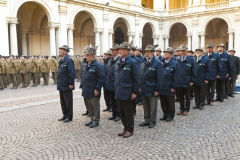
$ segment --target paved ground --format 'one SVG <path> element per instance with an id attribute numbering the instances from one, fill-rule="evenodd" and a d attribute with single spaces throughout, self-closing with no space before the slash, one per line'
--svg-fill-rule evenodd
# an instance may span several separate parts
<path id="1" fill-rule="evenodd" d="M 95 129 L 91 129 L 83 125 L 90 120 L 80 115 L 85 111 L 83 100 L 80 96 L 81 92 L 78 88 L 74 93 L 74 117 L 73 121 L 67 124 L 56 121 L 62 116 L 60 107 L 58 93 L 55 86 L 50 85 L 46 87 L 40 86 L 36 88 L 32 88 L 13 90 L 7 89 L 0 92 L 1 101 L 0 106 L 0 159 L 61 159 L 68 159 L 72 160 L 85 159 L 181 159 L 226 159 L 230 160 L 235 159 L 240 159 L 240 111 L 239 107 L 240 97 L 238 94 L 235 98 L 231 98 L 222 103 L 216 103 L 214 107 L 206 106 L 203 111 L 197 110 L 191 110 L 189 116 L 185 117 L 181 116 L 176 116 L 173 122 L 168 123 L 158 121 L 156 126 L 153 130 L 146 127 L 141 128 L 137 125 L 143 121 L 143 111 L 142 106 L 137 108 L 137 115 L 135 118 L 135 129 L 134 136 L 128 139 L 124 139 L 116 135 L 122 130 L 121 122 L 113 122 L 108 120 L 112 113 L 101 112 L 101 119 L 100 126 Z M 158 119 L 163 115 L 159 105 L 158 114 Z M 105 108 L 104 102 L 102 97 L 101 102 L 101 111 Z M 179 104 L 176 102 L 176 113 L 179 109 Z"/>

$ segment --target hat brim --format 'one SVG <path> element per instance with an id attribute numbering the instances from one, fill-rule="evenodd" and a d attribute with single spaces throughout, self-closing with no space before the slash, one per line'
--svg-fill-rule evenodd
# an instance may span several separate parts
<path id="1" fill-rule="evenodd" d="M 173 52 L 171 51 L 165 50 L 162 52 L 167 52 L 173 54 Z"/>
<path id="2" fill-rule="evenodd" d="M 129 48 L 119 47 L 119 49 L 125 49 L 130 51 L 130 49 Z"/>
<path id="3" fill-rule="evenodd" d="M 151 51 L 155 52 L 155 50 L 149 49 L 145 49 L 145 51 Z"/>
<path id="4" fill-rule="evenodd" d="M 62 49 L 68 52 L 71 51 L 66 49 L 67 48 L 59 47 L 59 49 Z"/>
<path id="5" fill-rule="evenodd" d="M 235 50 L 228 50 L 229 53 L 231 51 L 236 52 Z"/>
<path id="6" fill-rule="evenodd" d="M 209 47 L 214 48 L 213 46 L 212 46 L 207 46 L 207 48 L 211 48 Z"/>
<path id="7" fill-rule="evenodd" d="M 110 48 L 110 50 L 119 50 L 119 48 Z"/>
<path id="8" fill-rule="evenodd" d="M 199 50 L 203 52 L 205 52 L 201 49 L 196 49 L 195 51 Z"/>
<path id="9" fill-rule="evenodd" d="M 216 46 L 218 47 L 216 48 L 221 47 L 225 48 L 225 46 Z"/>

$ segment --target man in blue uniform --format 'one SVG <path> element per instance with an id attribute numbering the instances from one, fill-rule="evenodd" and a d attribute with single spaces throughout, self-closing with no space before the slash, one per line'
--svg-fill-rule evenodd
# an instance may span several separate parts
<path id="1" fill-rule="evenodd" d="M 124 127 L 123 131 L 118 134 L 118 136 L 123 136 L 123 138 L 127 138 L 133 135 L 134 127 L 134 118 L 133 113 L 134 101 L 133 101 L 137 96 L 139 94 L 140 72 L 139 66 L 135 60 L 130 56 L 129 52 L 132 45 L 132 41 L 130 44 L 127 42 L 123 42 L 119 47 L 119 52 L 121 57 L 119 61 L 118 61 L 116 65 L 115 76 L 115 86 L 116 98 L 118 102 L 118 106 L 120 111 L 120 116 L 122 123 Z"/>
<path id="2" fill-rule="evenodd" d="M 178 62 L 174 61 L 172 58 L 173 53 L 173 49 L 170 47 L 167 48 L 167 49 L 163 51 L 165 55 L 164 54 L 163 70 L 162 83 L 162 87 L 160 93 L 161 106 L 163 113 L 163 117 L 159 119 L 162 120 L 166 120 L 164 121 L 168 122 L 172 121 L 175 115 L 175 104 L 174 100 L 175 96 L 175 91 L 178 86 L 179 79 L 180 75 L 180 68 Z"/>
<path id="3" fill-rule="evenodd" d="M 228 81 L 227 86 L 228 87 L 226 93 L 228 95 L 232 97 L 234 97 L 235 90 L 236 88 L 236 81 L 238 78 L 239 72 L 240 74 L 240 61 L 238 56 L 235 56 L 236 51 L 234 49 L 230 49 L 228 52 L 232 59 L 232 60 L 234 67 L 234 72 L 232 77 L 230 81 Z"/>
<path id="4" fill-rule="evenodd" d="M 105 112 L 110 110 L 111 108 L 110 101 L 110 97 L 108 91 L 106 87 L 106 83 L 105 82 L 103 86 L 104 90 L 104 97 L 105 103 L 107 107 L 105 110 L 102 110 Z M 104 53 L 104 57 L 101 64 L 103 65 L 105 75 L 107 76 L 107 66 L 111 57 L 111 51 L 109 50 Z"/>
<path id="5" fill-rule="evenodd" d="M 99 125 L 100 117 L 100 103 L 101 89 L 103 86 L 105 82 L 105 75 L 103 66 L 95 59 L 96 52 L 97 48 L 89 47 L 86 52 L 87 66 L 84 71 L 84 75 L 80 85 L 80 88 L 82 88 L 82 96 L 86 99 L 87 109 L 89 113 L 90 118 L 90 122 L 85 124 L 85 126 L 90 126 L 90 128 L 93 128 L 98 126 Z"/>
<path id="6" fill-rule="evenodd" d="M 195 60 L 196 62 L 195 69 L 196 75 L 193 81 L 194 81 L 194 88 L 195 102 L 195 106 L 192 108 L 195 109 L 203 110 L 203 108 L 205 104 L 205 84 L 208 84 L 209 79 L 211 72 L 211 66 L 209 63 L 209 59 L 204 56 L 203 55 L 204 50 L 200 47 L 197 49 L 196 50 L 196 56 L 197 56 Z"/>
<path id="7" fill-rule="evenodd" d="M 217 48 L 219 52 L 218 52 L 220 59 L 222 67 L 222 71 L 220 76 L 217 80 L 216 85 L 216 90 L 217 94 L 216 101 L 224 102 L 225 92 L 225 83 L 226 79 L 232 80 L 230 79 L 232 78 L 234 69 L 232 59 L 225 51 L 224 53 L 225 47 L 226 46 L 222 43 L 218 45 Z"/>
<path id="8" fill-rule="evenodd" d="M 190 96 L 191 88 L 193 84 L 193 79 L 195 75 L 194 66 L 195 68 L 195 63 L 193 58 L 188 56 L 187 53 L 187 51 L 188 49 L 186 44 L 182 44 L 179 49 L 181 53 L 181 58 L 179 59 L 180 69 L 181 67 L 180 75 L 180 79 L 178 91 L 179 91 L 180 109 L 180 111 L 176 114 L 179 115 L 187 116 L 189 112 L 190 108 Z"/>
<path id="9" fill-rule="evenodd" d="M 112 110 L 112 117 L 109 118 L 109 120 L 114 120 L 114 122 L 116 122 L 120 120 L 120 115 L 118 106 L 117 102 L 115 98 L 115 66 L 118 61 L 119 61 L 120 57 L 118 54 L 118 49 L 119 45 L 117 44 L 113 44 L 115 45 L 111 48 L 110 48 L 112 56 L 109 61 L 107 67 L 106 87 L 106 90 L 107 88 L 110 99 L 110 103 Z"/>
<path id="10" fill-rule="evenodd" d="M 157 116 L 158 96 L 161 90 L 162 80 L 162 64 L 157 57 L 154 56 L 154 52 L 155 50 L 153 46 L 152 45 L 148 45 L 145 50 L 145 56 L 146 56 L 145 60 L 143 73 L 141 77 L 141 84 L 140 82 L 141 90 L 141 94 L 143 103 L 144 115 L 144 119 L 145 121 L 138 126 L 149 126 L 147 127 L 151 128 L 155 127 Z"/>
<path id="11" fill-rule="evenodd" d="M 160 47 L 157 47 L 156 50 L 156 57 L 162 62 L 163 61 L 163 57 L 161 55 L 162 52 Z"/>
<path id="12" fill-rule="evenodd" d="M 140 63 L 144 63 L 144 57 L 142 56 L 143 50 L 142 52 L 142 48 L 136 48 L 135 54 L 138 59 L 139 59 Z"/>
<path id="13" fill-rule="evenodd" d="M 68 52 L 70 52 L 70 50 L 68 46 L 66 45 L 61 46 L 63 47 L 59 47 L 59 55 L 61 58 L 61 60 L 59 62 L 57 74 L 57 90 L 59 90 L 61 106 L 62 110 L 63 116 L 59 121 L 68 122 L 72 121 L 73 115 L 73 95 L 72 90 L 74 90 L 74 89 L 75 69 L 73 60 L 68 56 Z"/>
<path id="14" fill-rule="evenodd" d="M 209 105 L 213 106 L 215 104 L 213 103 L 214 99 L 216 86 L 216 82 L 217 80 L 220 76 L 222 67 L 221 66 L 221 62 L 218 54 L 217 54 L 213 52 L 214 48 L 214 47 L 213 43 L 209 43 L 207 47 L 207 52 L 204 56 L 209 59 L 209 60 L 211 67 L 211 72 L 208 83 L 206 86 L 206 91 L 207 95 L 206 97 L 206 101 L 205 105 Z"/>

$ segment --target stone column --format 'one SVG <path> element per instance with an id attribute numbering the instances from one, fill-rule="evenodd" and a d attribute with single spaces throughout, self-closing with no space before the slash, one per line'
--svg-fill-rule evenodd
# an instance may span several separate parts
<path id="1" fill-rule="evenodd" d="M 229 36 L 228 50 L 229 49 L 233 49 L 234 48 L 233 43 L 233 37 L 234 31 L 230 29 L 228 30 Z"/>
<path id="2" fill-rule="evenodd" d="M 109 22 L 108 24 L 109 20 L 109 14 L 107 9 L 104 9 L 103 18 L 103 41 L 106 43 L 102 43 L 103 45 L 103 49 L 102 47 L 103 52 L 107 51 L 111 46 L 109 46 L 109 45 L 108 41 L 109 43 L 108 37 L 109 39 L 109 32 L 108 30 L 109 26 Z"/>
<path id="3" fill-rule="evenodd" d="M 11 51 L 11 55 L 18 55 L 18 49 L 17 38 L 17 34 L 16 25 L 18 24 L 17 19 L 18 18 L 11 18 L 10 21 L 10 37 Z"/>
<path id="4" fill-rule="evenodd" d="M 133 37 L 133 33 L 131 32 L 129 32 L 127 33 L 128 37 L 128 42 L 130 43 L 131 42 Z"/>
<path id="5" fill-rule="evenodd" d="M 193 5 L 199 5 L 201 1 L 202 0 L 193 0 Z"/>
<path id="6" fill-rule="evenodd" d="M 189 7 L 192 6 L 192 0 L 189 0 L 189 4 L 188 5 Z"/>
<path id="7" fill-rule="evenodd" d="M 202 4 L 206 4 L 205 1 L 206 0 L 202 0 L 201 3 Z"/>
<path id="8" fill-rule="evenodd" d="M 23 28 L 21 28 L 22 43 L 22 54 L 23 56 L 27 56 L 27 29 Z"/>
<path id="9" fill-rule="evenodd" d="M 235 44 L 234 48 L 236 51 L 236 56 L 240 56 L 240 45 L 236 45 L 237 42 L 240 42 L 240 12 L 238 13 L 236 13 L 235 18 L 235 37 L 234 35 L 235 41 L 234 39 Z"/>
<path id="10" fill-rule="evenodd" d="M 165 39 L 165 48 L 164 48 L 165 50 L 168 46 L 169 48 L 169 37 L 170 39 L 169 35 L 166 35 L 162 37 L 166 38 Z"/>
<path id="11" fill-rule="evenodd" d="M 188 40 L 188 49 L 191 50 L 192 48 L 192 34 L 190 33 L 187 34 Z"/>
<path id="12" fill-rule="evenodd" d="M 101 52 L 100 54 L 101 49 L 100 44 L 100 33 L 101 29 L 100 28 L 96 28 L 94 29 L 95 35 L 95 47 L 98 46 L 97 53 L 98 56 L 100 56 Z"/>
<path id="13" fill-rule="evenodd" d="M 0 41 L 1 46 L 0 48 L 0 52 L 2 56 L 9 56 L 9 37 L 8 32 L 9 34 L 8 27 L 8 21 L 6 16 L 7 14 L 5 13 L 7 13 L 6 9 L 6 5 L 8 1 L 6 0 L 1 0 L 0 5 L 0 38 L 1 36 Z"/>
<path id="14" fill-rule="evenodd" d="M 159 46 L 163 51 L 164 49 L 164 42 L 162 33 L 163 31 L 163 23 L 161 22 L 159 22 L 159 34 L 160 32 L 158 42 Z"/>
<path id="15" fill-rule="evenodd" d="M 68 47 L 71 48 L 72 48 L 69 53 L 69 55 L 74 56 L 74 47 L 73 44 L 74 46 L 73 41 L 73 32 L 74 26 L 72 25 L 68 25 Z"/>
<path id="16" fill-rule="evenodd" d="M 113 33 L 113 29 L 109 29 L 108 32 L 109 30 L 109 35 L 108 40 L 109 44 L 108 45 L 108 49 L 110 49 L 113 45 L 113 37 L 112 39 Z"/>
<path id="17" fill-rule="evenodd" d="M 200 33 L 201 38 L 201 42 L 200 46 L 204 49 L 205 49 L 205 31 L 204 33 Z"/>
<path id="18" fill-rule="evenodd" d="M 194 50 L 198 48 L 199 46 L 199 42 L 198 27 L 198 19 L 196 18 L 197 19 L 193 19 L 192 22 L 192 50 Z"/>
<path id="19" fill-rule="evenodd" d="M 50 56 L 56 56 L 56 41 L 55 32 L 55 28 L 57 25 L 53 23 L 50 22 L 48 25 L 48 26 L 50 30 L 49 32 L 50 36 Z"/>
<path id="20" fill-rule="evenodd" d="M 136 17 L 135 22 L 135 36 L 134 43 L 133 41 L 134 46 L 140 46 L 140 42 L 139 44 L 140 41 L 139 36 L 140 38 L 139 33 L 139 26 L 140 22 L 139 17 Z"/>
<path id="21" fill-rule="evenodd" d="M 158 42 L 158 36 L 156 35 L 152 35 L 153 41 L 153 45 L 156 45 Z"/>
<path id="22" fill-rule="evenodd" d="M 166 0 L 166 10 L 169 10 L 169 0 Z"/>
<path id="23" fill-rule="evenodd" d="M 66 2 L 62 1 L 61 0 L 59 7 L 59 13 L 60 23 L 60 27 L 58 28 L 60 28 L 59 32 L 60 30 L 59 39 L 59 46 L 67 45 L 68 44 L 67 41 L 68 41 L 67 36 L 67 11 L 68 13 L 67 8 Z"/>
<path id="24" fill-rule="evenodd" d="M 139 47 L 142 48 L 142 41 L 143 33 L 139 33 Z"/>
<path id="25" fill-rule="evenodd" d="M 59 27 L 57 28 L 56 29 L 56 55 L 60 54 L 59 53 L 59 46 L 60 48 L 59 44 L 59 40 L 60 34 L 59 36 L 60 32 L 59 29 L 60 31 Z"/>

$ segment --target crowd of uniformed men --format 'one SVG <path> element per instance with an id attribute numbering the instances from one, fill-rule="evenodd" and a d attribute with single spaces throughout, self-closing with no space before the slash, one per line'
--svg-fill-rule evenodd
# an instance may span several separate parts
<path id="1" fill-rule="evenodd" d="M 87 111 L 83 115 L 90 117 L 90 121 L 84 125 L 93 128 L 99 125 L 100 117 L 100 104 L 101 88 L 103 87 L 105 103 L 107 107 L 104 111 L 110 111 L 113 115 L 108 119 L 116 122 L 121 120 L 124 127 L 123 131 L 118 134 L 118 136 L 129 137 L 133 135 L 134 127 L 134 117 L 136 114 L 136 105 L 143 105 L 144 115 L 144 121 L 138 126 L 148 126 L 148 128 L 153 128 L 157 121 L 157 111 L 158 101 L 160 100 L 163 116 L 159 120 L 169 122 L 175 118 L 175 102 L 180 102 L 180 110 L 176 113 L 179 115 L 187 116 L 190 110 L 190 100 L 195 99 L 195 105 L 193 109 L 203 110 L 205 105 L 214 105 L 214 101 L 222 102 L 229 97 L 234 97 L 236 81 L 240 71 L 240 62 L 239 57 L 235 56 L 235 52 L 234 48 L 226 52 L 225 47 L 222 43 L 217 46 L 218 53 L 213 53 L 214 45 L 211 43 L 208 44 L 206 53 L 201 46 L 194 51 L 188 50 L 188 46 L 184 44 L 174 49 L 169 47 L 162 51 L 157 45 L 153 46 L 148 44 L 144 51 L 131 45 L 133 43 L 123 42 L 121 45 L 114 44 L 114 46 L 104 53 L 104 58 L 96 58 L 97 48 L 86 46 L 84 53 L 84 57 L 80 66 L 76 67 L 76 72 L 81 81 L 80 88 L 82 88 L 82 93 Z M 72 120 L 72 114 L 65 113 L 63 117 L 60 121 L 68 122 Z M 69 52 L 68 46 L 59 48 Z M 214 100 L 215 94 L 216 90 L 216 99 Z"/>

